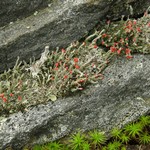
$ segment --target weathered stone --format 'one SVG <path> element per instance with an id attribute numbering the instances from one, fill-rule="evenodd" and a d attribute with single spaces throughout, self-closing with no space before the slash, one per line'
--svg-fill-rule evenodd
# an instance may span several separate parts
<path id="1" fill-rule="evenodd" d="M 90 86 L 82 92 L 74 96 L 62 99 L 60 99 L 55 102 L 50 102 L 46 105 L 41 105 L 32 108 L 28 111 L 24 113 L 18 112 L 20 113 L 13 114 L 9 117 L 0 121 L 0 149 L 6 149 L 7 146 L 12 146 L 13 150 L 18 150 L 22 148 L 25 144 L 29 144 L 42 143 L 55 140 L 65 136 L 66 135 L 79 129 L 83 131 L 91 130 L 96 128 L 102 131 L 108 132 L 114 127 L 118 126 L 119 128 L 130 122 L 136 120 L 140 116 L 145 114 L 150 113 L 150 66 L 149 68 L 150 60 L 150 55 L 134 55 L 134 58 L 130 60 L 123 58 L 114 59 L 112 64 L 107 67 L 103 73 L 104 75 L 104 79 L 98 83 Z"/>
<path id="2" fill-rule="evenodd" d="M 51 4 L 52 0 L 12 0 L 14 1 L 10 0 L 0 0 L 0 27 L 5 25 L 11 22 L 13 22 L 17 20 L 18 19 L 23 19 L 21 18 L 26 17 L 30 15 L 36 11 L 40 9 L 48 6 L 48 4 Z"/>
<path id="3" fill-rule="evenodd" d="M 78 40 L 91 30 L 97 24 L 100 19 L 102 20 L 108 18 L 114 18 L 119 17 L 123 14 L 128 15 L 132 12 L 129 11 L 129 5 L 133 6 L 133 14 L 136 15 L 136 13 L 143 13 L 146 8 L 150 5 L 150 0 L 143 0 L 142 3 L 137 3 L 137 0 L 128 1 L 124 0 L 119 0 L 115 1 L 111 0 L 108 1 L 102 0 L 58 0 L 53 2 L 51 6 L 46 8 L 42 10 L 36 15 L 32 15 L 26 18 L 17 21 L 7 26 L 0 28 L 0 69 L 1 73 L 4 69 L 7 69 L 14 66 L 17 56 L 20 56 L 20 59 L 29 62 L 29 60 L 33 55 L 36 59 L 39 58 L 42 51 L 46 45 L 49 45 L 51 50 L 57 47 L 65 47 L 72 42 Z M 36 2 L 40 5 L 41 0 Z M 30 4 L 28 0 L 26 7 Z M 117 8 L 119 9 L 113 9 L 113 7 Z M 139 10 L 135 8 L 141 8 Z"/>
<path id="4" fill-rule="evenodd" d="M 146 12 L 145 11 L 150 5 L 150 1 L 146 0 L 139 0 L 141 1 L 133 0 L 125 0 L 127 1 L 117 0 L 119 1 L 114 1 L 114 3 L 111 7 L 110 5 L 110 8 L 107 14 L 107 17 L 114 20 L 118 19 L 120 16 L 121 15 L 127 16 L 130 15 L 130 17 L 136 16 L 134 17 L 136 17 L 142 14 L 144 13 L 142 12 Z"/>

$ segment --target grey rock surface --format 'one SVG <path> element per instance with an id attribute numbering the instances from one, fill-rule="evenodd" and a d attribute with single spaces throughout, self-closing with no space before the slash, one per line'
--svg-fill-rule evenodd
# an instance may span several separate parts
<path id="1" fill-rule="evenodd" d="M 0 149 L 4 150 L 6 147 L 11 146 L 15 150 L 20 150 L 24 145 L 29 144 L 42 143 L 59 139 L 79 129 L 84 132 L 85 131 L 91 130 L 96 128 L 107 133 L 116 126 L 120 128 L 131 121 L 135 121 L 139 116 L 150 113 L 150 66 L 149 68 L 150 60 L 150 55 L 134 55 L 133 59 L 129 60 L 121 58 L 114 58 L 111 64 L 107 67 L 103 73 L 105 78 L 96 84 L 91 85 L 82 92 L 75 95 L 71 97 L 60 99 L 55 102 L 50 102 L 45 105 L 42 104 L 32 108 L 28 111 L 24 113 L 16 113 L 5 119 L 0 120 Z"/>
<path id="2" fill-rule="evenodd" d="M 123 1 L 125 0 L 121 1 L 123 0 L 116 0 L 116 1 L 114 0 L 114 1 L 113 5 L 111 5 L 109 10 L 107 14 L 108 19 L 109 18 L 112 18 L 114 20 L 118 19 L 120 16 L 121 15 L 127 16 L 129 15 L 131 16 L 129 17 L 135 16 L 137 17 L 145 12 L 150 5 L 150 1 L 148 0 L 129 0 Z M 130 11 L 130 14 L 129 13 Z"/>
<path id="3" fill-rule="evenodd" d="M 52 5 L 43 9 L 38 8 L 43 1 L 37 0 L 39 1 L 25 1 L 26 5 L 22 5 L 20 8 L 22 12 L 29 4 L 33 10 L 32 6 L 36 7 L 37 4 L 38 13 L 35 15 L 31 15 L 21 20 L 17 20 L 12 24 L 0 28 L 0 73 L 5 69 L 13 67 L 18 55 L 20 59 L 29 62 L 29 60 L 33 55 L 37 59 L 39 58 L 42 51 L 46 45 L 49 45 L 51 50 L 55 49 L 57 47 L 61 47 L 59 48 L 65 47 L 72 42 L 78 40 L 88 33 L 99 21 L 108 18 L 112 18 L 116 19 L 121 17 L 121 15 L 126 15 L 126 16 L 131 14 L 131 7 L 133 11 L 133 15 L 139 14 L 144 12 L 150 4 L 150 0 L 142 0 L 142 3 L 138 3 L 137 0 L 127 0 L 129 1 L 123 0 L 108 0 L 110 1 L 102 0 L 56 0 L 51 3 Z M 8 3 L 1 0 L 2 5 Z M 13 3 L 18 2 L 19 4 L 20 1 L 15 0 Z M 17 8 L 13 9 L 17 12 Z M 47 0 L 44 4 L 49 1 Z M 9 3 L 8 8 L 7 12 L 9 9 Z"/>
<path id="4" fill-rule="evenodd" d="M 21 19 L 30 15 L 36 11 L 38 11 L 38 10 L 48 6 L 49 3 L 50 5 L 53 0 L 0 0 L 0 27 L 8 24 L 8 23 L 16 21 L 17 19 Z"/>

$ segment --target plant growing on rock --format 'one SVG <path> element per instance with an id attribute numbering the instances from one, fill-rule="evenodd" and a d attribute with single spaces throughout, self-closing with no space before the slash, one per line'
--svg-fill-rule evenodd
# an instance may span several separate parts
<path id="1" fill-rule="evenodd" d="M 126 144 L 130 141 L 130 137 L 124 133 L 121 133 L 119 139 L 121 142 L 121 143 Z"/>
<path id="2" fill-rule="evenodd" d="M 134 123 L 127 125 L 125 128 L 125 132 L 127 132 L 127 134 L 133 138 L 135 138 L 141 134 L 143 129 L 142 125 L 139 123 Z"/>
<path id="3" fill-rule="evenodd" d="M 108 143 L 107 148 L 109 150 L 119 150 L 121 146 L 121 143 L 119 141 L 116 141 Z"/>
<path id="4" fill-rule="evenodd" d="M 144 125 L 143 126 L 143 127 L 148 126 L 150 125 L 150 116 L 143 116 L 141 117 L 140 118 L 140 124 Z"/>
<path id="5" fill-rule="evenodd" d="M 88 142 L 84 142 L 82 145 L 82 150 L 90 150 L 91 148 L 90 144 Z"/>
<path id="6" fill-rule="evenodd" d="M 147 144 L 150 143 L 150 135 L 148 133 L 144 133 L 142 134 L 141 134 L 139 138 L 139 142 L 142 144 L 143 142 L 143 144 Z"/>
<path id="7" fill-rule="evenodd" d="M 41 148 L 41 150 L 58 150 L 56 149 L 65 150 L 96 150 L 100 149 L 105 150 L 126 150 L 128 145 L 132 142 L 136 140 L 136 143 L 139 144 L 145 144 L 145 145 L 150 143 L 149 125 L 146 124 L 144 127 L 141 121 L 143 118 L 147 118 L 150 116 L 141 116 L 138 121 L 130 123 L 131 124 L 126 125 L 123 129 L 113 128 L 111 132 L 110 131 L 111 138 L 108 139 L 103 132 L 99 132 L 96 130 L 91 131 L 86 133 L 77 132 L 77 133 L 70 136 L 68 137 L 70 138 L 65 138 L 65 142 L 64 140 L 57 142 L 51 142 L 47 144 L 39 146 L 38 145 L 34 146 L 33 150 L 37 150 Z M 113 136 L 112 134 L 113 132 Z"/>
<path id="8" fill-rule="evenodd" d="M 119 139 L 121 135 L 121 131 L 122 132 L 120 129 L 116 128 L 114 128 L 111 132 L 112 137 L 116 139 Z"/>
<path id="9" fill-rule="evenodd" d="M 150 48 L 150 43 L 149 39 L 150 39 L 149 35 L 150 29 L 149 15 L 148 12 L 150 8 L 150 7 L 149 7 L 142 18 L 138 19 L 139 20 L 133 19 L 129 19 L 128 17 L 127 21 L 125 21 L 123 20 L 124 18 L 122 16 L 122 20 L 121 19 L 120 23 L 109 23 L 107 28 L 106 26 L 105 30 L 104 28 L 104 32 L 101 37 L 97 41 L 97 45 L 102 45 L 107 48 L 109 48 L 112 53 L 114 53 L 119 54 L 117 55 L 124 54 L 128 59 L 132 58 L 132 55 L 130 55 L 134 52 L 140 52 L 145 54 L 150 52 L 149 50 Z"/>
<path id="10" fill-rule="evenodd" d="M 48 150 L 63 150 L 63 145 L 58 142 L 53 142 L 49 143 L 43 147 L 43 149 Z"/>
<path id="11" fill-rule="evenodd" d="M 72 150 L 82 150 L 84 145 L 85 148 L 85 142 L 87 145 L 86 139 L 85 141 L 85 136 L 83 135 L 79 132 L 73 135 L 72 136 L 70 142 L 69 140 L 70 144 L 69 144 Z"/>
<path id="12" fill-rule="evenodd" d="M 138 20 L 127 19 L 127 21 L 122 20 L 119 22 L 112 23 L 108 22 L 108 24 L 104 26 L 104 28 L 96 31 L 92 34 L 85 38 L 85 41 L 81 43 L 79 42 L 75 42 L 73 43 L 65 49 L 58 49 L 54 51 L 49 52 L 48 47 L 46 47 L 44 53 L 42 53 L 40 60 L 34 61 L 29 64 L 24 63 L 24 65 L 20 65 L 23 63 L 17 61 L 17 62 L 14 68 L 0 75 L 0 115 L 8 115 L 15 112 L 20 111 L 27 111 L 29 107 L 34 106 L 38 104 L 44 103 L 51 100 L 54 101 L 58 98 L 70 95 L 77 91 L 82 91 L 89 84 L 95 84 L 100 80 L 104 78 L 102 72 L 107 66 L 111 60 L 112 57 L 118 55 L 125 55 L 128 59 L 132 58 L 132 53 L 135 52 L 149 53 L 150 46 L 149 37 L 149 30 L 150 24 L 149 20 L 150 16 L 147 10 L 144 16 Z"/>
<path id="13" fill-rule="evenodd" d="M 55 101 L 59 97 L 65 96 L 71 93 L 78 91 L 82 91 L 87 84 L 92 83 L 96 83 L 99 79 L 103 79 L 103 75 L 101 73 L 103 69 L 108 65 L 108 61 L 111 57 L 110 52 L 105 52 L 100 48 L 95 48 L 94 45 L 84 44 L 79 45 L 81 43 L 77 42 L 70 45 L 67 49 L 57 50 L 52 52 L 48 55 L 42 55 L 40 60 L 33 63 L 29 63 L 32 65 L 25 64 L 24 66 L 16 65 L 12 71 L 11 70 L 0 75 L 0 79 L 6 83 L 8 83 L 8 87 L 1 85 L 1 94 L 5 93 L 6 95 L 10 94 L 9 89 L 13 92 L 14 96 L 14 100 L 7 101 L 3 95 L 2 100 L 4 100 L 0 102 L 2 111 L 0 113 L 8 115 L 9 114 L 20 110 L 24 110 L 31 106 L 46 102 L 50 100 Z M 16 98 L 15 96 L 19 96 L 20 101 L 19 106 L 16 102 Z M 11 76 L 11 72 L 18 73 L 15 75 Z M 5 114 L 5 108 L 8 111 Z M 47 52 L 45 50 L 44 54 Z M 12 85 L 11 88 L 9 85 Z M 97 34 L 101 34 L 100 32 Z M 7 106 L 11 105 L 11 107 Z M 3 82 L 0 83 L 3 84 Z"/>
<path id="14" fill-rule="evenodd" d="M 92 146 L 93 144 L 93 149 L 99 148 L 103 147 L 102 146 L 106 141 L 106 137 L 103 132 L 99 132 L 95 130 L 89 133 L 89 138 L 91 142 Z"/>

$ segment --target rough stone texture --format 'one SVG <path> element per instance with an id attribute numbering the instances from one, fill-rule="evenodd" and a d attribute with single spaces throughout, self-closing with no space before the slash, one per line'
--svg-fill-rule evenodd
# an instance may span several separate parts
<path id="1" fill-rule="evenodd" d="M 23 19 L 21 18 L 26 17 L 38 10 L 47 6 L 53 1 L 51 0 L 0 0 L 0 27 L 5 25 L 9 23 L 17 20 L 18 19 Z"/>
<path id="2" fill-rule="evenodd" d="M 139 144 L 141 145 L 127 145 L 127 150 L 150 150 L 150 144 L 143 145 Z"/>
<path id="3" fill-rule="evenodd" d="M 99 20 L 102 20 L 108 18 L 113 18 L 115 19 L 119 17 L 123 14 L 128 15 L 130 14 L 129 5 L 133 5 L 133 12 L 135 16 L 138 13 L 143 13 L 146 8 L 150 5 L 150 0 L 143 0 L 142 3 L 137 2 L 137 0 L 108 0 L 110 1 L 102 0 L 55 0 L 51 6 L 41 10 L 37 15 L 32 15 L 22 20 L 19 20 L 11 24 L 4 27 L 0 28 L 0 69 L 1 73 L 4 69 L 7 69 L 14 66 L 17 56 L 20 56 L 20 59 L 26 60 L 28 62 L 30 57 L 34 56 L 37 59 L 46 45 L 49 45 L 52 50 L 57 47 L 65 47 L 72 42 L 81 38 L 92 29 L 97 24 Z M 39 6 L 41 1 L 40 0 L 36 2 Z M 26 8 L 30 4 L 28 0 L 27 3 Z"/>
<path id="4" fill-rule="evenodd" d="M 130 60 L 120 58 L 118 59 L 114 59 L 112 64 L 107 67 L 104 72 L 104 79 L 98 83 L 90 86 L 85 90 L 83 92 L 71 97 L 60 99 L 55 102 L 50 102 L 46 105 L 40 105 L 36 107 L 31 108 L 28 112 L 22 113 L 20 112 L 12 115 L 8 118 L 4 119 L 0 121 L 0 149 L 4 149 L 8 146 L 12 146 L 13 150 L 18 150 L 22 148 L 25 144 L 29 143 L 33 144 L 38 143 L 42 143 L 58 139 L 66 135 L 79 129 L 83 131 L 91 130 L 96 128 L 102 131 L 108 132 L 115 126 L 121 127 L 130 122 L 135 120 L 140 116 L 145 114 L 150 113 L 150 66 L 149 68 L 150 60 L 150 55 L 134 55 L 134 59 Z"/>
<path id="5" fill-rule="evenodd" d="M 130 17 L 134 16 L 136 17 L 140 15 L 141 15 L 142 12 L 146 12 L 145 11 L 148 7 L 149 5 L 150 7 L 150 1 L 148 0 L 128 0 L 124 1 L 120 0 L 114 1 L 114 3 L 111 7 L 110 5 L 110 8 L 107 14 L 107 17 L 114 20 L 118 19 L 120 16 L 121 15 L 128 16 L 129 14 L 130 11 Z"/>

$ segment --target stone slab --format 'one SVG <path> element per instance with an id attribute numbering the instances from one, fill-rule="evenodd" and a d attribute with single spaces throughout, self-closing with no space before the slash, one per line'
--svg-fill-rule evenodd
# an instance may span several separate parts
<path id="1" fill-rule="evenodd" d="M 120 17 L 122 14 L 129 15 L 130 13 L 128 6 L 132 4 L 136 13 L 142 13 L 148 7 L 147 4 L 150 5 L 150 1 L 143 0 L 143 3 L 138 5 L 137 0 L 128 1 L 124 0 L 120 1 L 120 0 L 115 1 L 111 0 L 110 1 L 100 0 L 57 0 L 52 3 L 53 5 L 42 10 L 36 15 L 32 15 L 26 18 L 17 21 L 7 26 L 0 28 L 0 58 L 2 58 L 4 54 L 6 59 L 0 59 L 0 73 L 5 69 L 8 69 L 13 67 L 19 55 L 20 59 L 29 62 L 29 59 L 34 56 L 37 60 L 47 44 L 49 45 L 51 50 L 55 50 L 56 47 L 61 47 L 59 48 L 65 47 L 72 42 L 78 40 L 84 36 L 101 20 L 108 18 L 114 18 L 114 16 Z M 116 7 L 119 9 L 112 9 Z"/>
<path id="2" fill-rule="evenodd" d="M 36 11 L 39 11 L 37 10 L 42 9 L 48 6 L 48 4 L 51 4 L 53 0 L 0 0 L 0 27 L 1 27 L 17 20 L 17 19 L 21 19 L 26 17 L 32 14 Z"/>
<path id="3" fill-rule="evenodd" d="M 121 128 L 126 124 L 130 122 L 135 120 L 142 115 L 150 113 L 150 66 L 149 68 L 150 60 L 150 55 L 134 55 L 134 58 L 132 60 L 128 60 L 125 58 L 115 58 L 112 63 L 107 67 L 103 73 L 104 75 L 104 79 L 96 84 L 88 86 L 83 92 L 79 93 L 74 96 L 62 99 L 59 99 L 55 102 L 50 102 L 45 105 L 42 104 L 32 108 L 28 111 L 24 113 L 19 112 L 11 115 L 7 118 L 0 120 L 0 149 L 4 150 L 10 146 L 15 150 L 21 150 L 24 145 L 29 144 L 40 144 L 51 141 L 59 139 L 79 129 L 84 132 L 90 130 L 97 129 L 104 132 L 108 133 L 112 128 L 117 127 Z"/>

